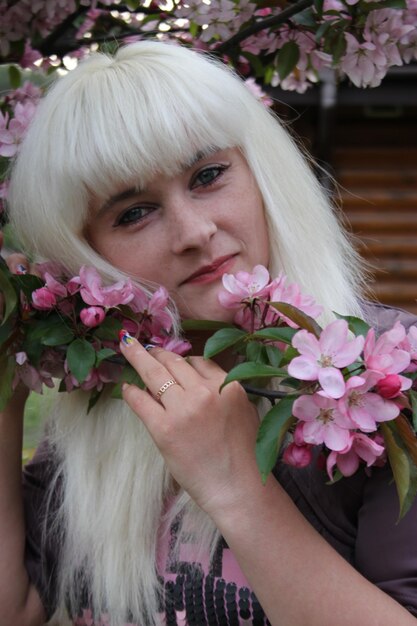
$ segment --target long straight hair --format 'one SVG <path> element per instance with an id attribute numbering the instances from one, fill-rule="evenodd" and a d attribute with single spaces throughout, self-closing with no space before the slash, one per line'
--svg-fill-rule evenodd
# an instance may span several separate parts
<path id="1" fill-rule="evenodd" d="M 23 143 L 12 176 L 9 213 L 13 225 L 26 250 L 36 257 L 59 261 L 76 274 L 81 264 L 95 265 L 106 280 L 120 279 L 121 273 L 93 250 L 84 235 L 92 190 L 103 199 L 114 193 L 115 186 L 122 183 L 144 186 L 157 172 L 174 176 L 196 151 L 238 147 L 247 161 L 261 191 L 270 237 L 270 271 L 273 276 L 282 270 L 324 306 L 323 322 L 332 318 L 332 310 L 344 314 L 359 314 L 362 277 L 358 258 L 304 156 L 274 115 L 253 97 L 231 70 L 211 58 L 178 46 L 154 42 L 142 42 L 121 48 L 114 57 L 96 53 L 54 84 L 40 106 Z M 61 395 L 52 416 L 48 434 L 57 460 L 57 471 L 62 485 L 62 499 L 57 521 L 49 531 L 57 534 L 63 548 L 60 554 L 58 606 L 62 612 L 68 601 L 73 614 L 79 605 L 81 588 L 86 584 L 95 614 L 108 613 L 114 626 L 130 620 L 143 625 L 155 622 L 160 593 L 156 567 L 158 530 L 162 517 L 168 526 L 177 516 L 198 528 L 196 551 L 213 551 L 219 536 L 212 522 L 183 491 L 174 497 L 171 481 L 162 458 L 142 424 L 124 403 L 104 396 L 87 416 L 85 395 L 81 392 Z M 175 499 L 175 506 L 165 512 L 166 499 Z M 178 321 L 174 303 L 170 309 L 174 320 Z M 151 292 L 154 286 L 148 282 L 145 286 Z"/>

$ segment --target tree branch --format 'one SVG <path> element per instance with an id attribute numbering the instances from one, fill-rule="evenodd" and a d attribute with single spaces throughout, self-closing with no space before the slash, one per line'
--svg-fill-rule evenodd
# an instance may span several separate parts
<path id="1" fill-rule="evenodd" d="M 286 8 L 279 14 L 257 22 L 237 33 L 228 40 L 217 47 L 215 51 L 218 54 L 224 54 L 241 42 L 251 36 L 265 29 L 280 25 L 286 22 L 291 17 L 296 14 L 313 5 L 313 0 L 299 0 L 296 3 Z"/>
<path id="2" fill-rule="evenodd" d="M 43 56 L 49 56 L 57 53 L 54 49 L 54 45 L 73 25 L 74 20 L 81 15 L 89 10 L 89 6 L 80 6 L 76 11 L 71 14 L 60 24 L 43 40 L 41 44 L 37 49 L 41 52 Z"/>

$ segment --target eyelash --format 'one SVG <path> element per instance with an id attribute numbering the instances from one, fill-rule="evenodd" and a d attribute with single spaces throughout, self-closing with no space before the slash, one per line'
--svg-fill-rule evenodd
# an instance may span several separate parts
<path id="1" fill-rule="evenodd" d="M 194 175 L 190 185 L 190 189 L 201 187 L 206 188 L 216 183 L 228 168 L 228 165 L 212 165 L 203 168 Z M 117 220 L 114 225 L 115 227 L 120 226 L 128 226 L 134 224 L 136 224 L 141 221 L 155 209 L 155 207 L 149 206 L 150 207 L 142 206 L 134 206 L 127 209 Z M 199 178 L 207 172 L 218 172 L 210 181 L 196 184 Z M 144 211 L 145 210 L 147 211 L 144 216 L 136 217 L 132 220 L 125 221 L 125 218 L 131 213 Z"/>

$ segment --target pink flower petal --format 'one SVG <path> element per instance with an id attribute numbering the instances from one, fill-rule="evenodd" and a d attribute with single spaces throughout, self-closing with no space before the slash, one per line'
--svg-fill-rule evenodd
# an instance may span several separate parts
<path id="1" fill-rule="evenodd" d="M 340 398 L 344 395 L 345 391 L 345 382 L 342 373 L 338 369 L 331 367 L 327 367 L 323 368 L 319 368 L 318 375 L 318 379 L 325 393 L 331 397 L 336 399 Z"/>

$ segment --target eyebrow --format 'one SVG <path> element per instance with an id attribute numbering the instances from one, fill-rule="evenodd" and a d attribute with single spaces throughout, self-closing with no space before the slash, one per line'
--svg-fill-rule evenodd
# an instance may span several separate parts
<path id="1" fill-rule="evenodd" d="M 99 214 L 104 213 L 113 207 L 117 203 L 139 194 L 144 193 L 145 189 L 138 186 L 126 189 L 121 192 L 111 196 L 99 209 Z M 180 171 L 183 172 L 189 169 L 203 159 L 220 150 L 218 147 L 212 146 L 204 150 L 200 150 L 193 155 L 189 161 L 180 166 Z"/>

